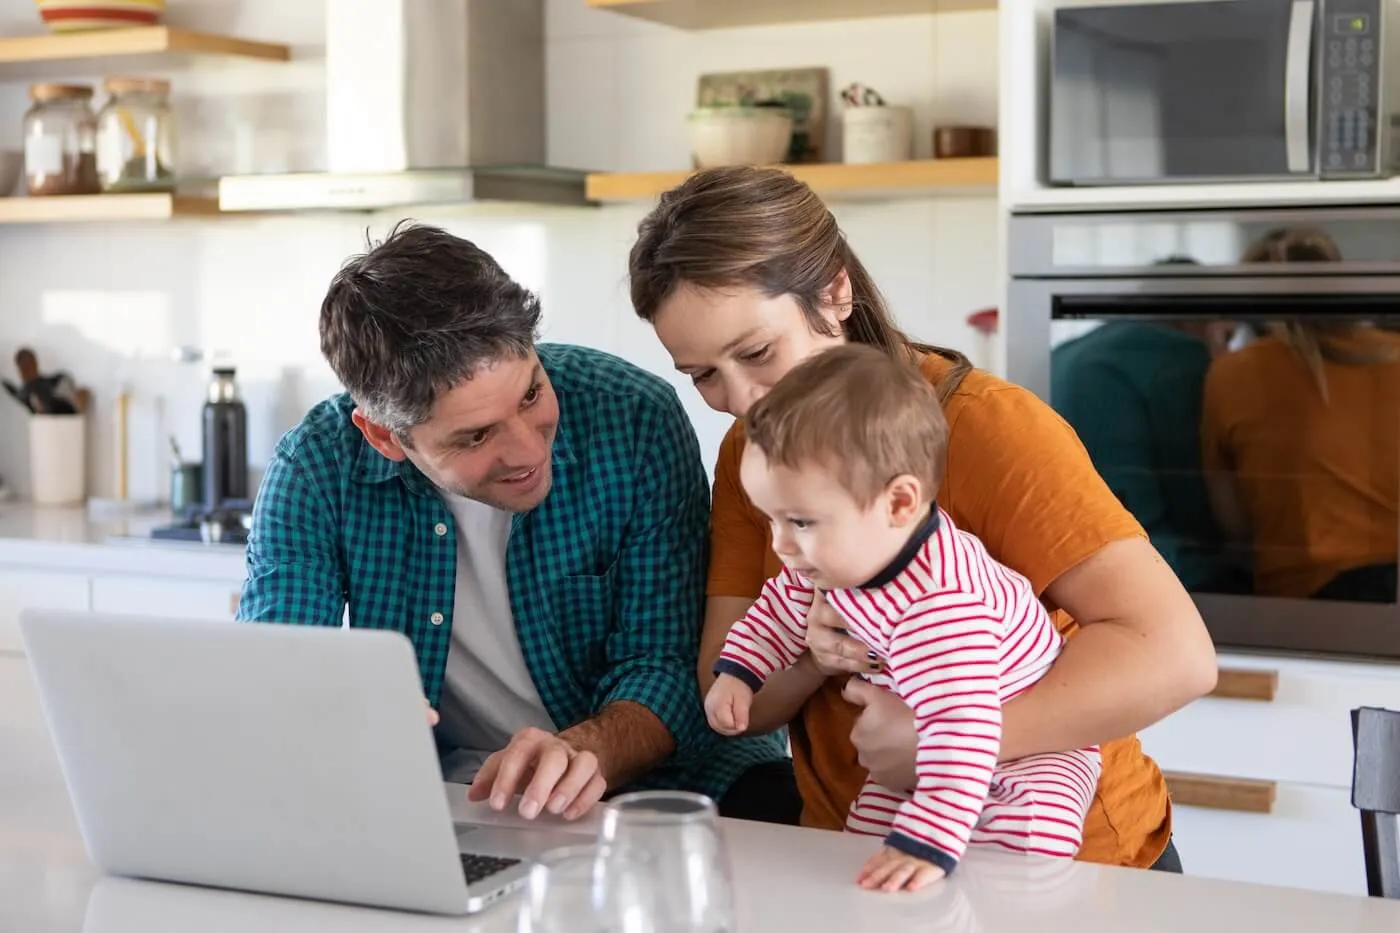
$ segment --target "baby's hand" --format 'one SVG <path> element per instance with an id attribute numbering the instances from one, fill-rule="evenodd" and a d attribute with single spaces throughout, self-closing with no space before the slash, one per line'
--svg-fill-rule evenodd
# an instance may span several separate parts
<path id="1" fill-rule="evenodd" d="M 907 891 L 916 891 L 946 876 L 944 870 L 933 863 L 911 856 L 889 846 L 884 846 L 866 864 L 857 877 L 859 886 L 868 890 L 878 890 L 886 892 Z"/>
<path id="2" fill-rule="evenodd" d="M 719 674 L 705 698 L 705 709 L 709 725 L 718 733 L 728 736 L 740 735 L 748 729 L 750 708 L 752 704 L 753 692 L 741 679 L 728 674 Z"/>

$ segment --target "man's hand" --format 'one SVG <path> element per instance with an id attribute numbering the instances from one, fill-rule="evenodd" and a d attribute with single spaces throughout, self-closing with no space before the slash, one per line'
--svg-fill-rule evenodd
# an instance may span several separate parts
<path id="1" fill-rule="evenodd" d="M 906 854 L 888 846 L 883 846 L 880 851 L 869 860 L 858 875 L 858 883 L 863 889 L 893 892 L 904 890 L 916 891 L 946 876 L 944 870 L 933 863 Z"/>
<path id="2" fill-rule="evenodd" d="M 864 643 L 850 637 L 839 614 L 827 604 L 821 591 L 816 591 L 806 620 L 807 626 L 806 646 L 818 669 L 828 676 L 844 673 L 868 674 L 880 671 L 882 664 Z"/>
<path id="3" fill-rule="evenodd" d="M 739 678 L 729 674 L 720 674 L 706 695 L 704 704 L 707 718 L 712 729 L 723 735 L 730 736 L 740 735 L 747 731 L 754 694 L 753 690 Z"/>
<path id="4" fill-rule="evenodd" d="M 523 789 L 518 813 L 527 819 L 533 819 L 544 810 L 571 820 L 581 817 L 599 801 L 608 787 L 596 755 L 589 751 L 577 749 L 562 737 L 531 727 L 517 733 L 506 748 L 490 756 L 483 765 L 468 791 L 468 800 L 475 801 L 490 800 L 490 806 L 497 811 L 504 810 L 515 794 Z"/>
<path id="5" fill-rule="evenodd" d="M 916 763 L 918 739 L 912 710 L 897 695 L 858 678 L 851 678 L 843 689 L 843 698 L 862 709 L 850 734 L 850 739 L 858 754 L 858 760 L 881 785 L 894 789 L 910 790 L 917 784 Z"/>

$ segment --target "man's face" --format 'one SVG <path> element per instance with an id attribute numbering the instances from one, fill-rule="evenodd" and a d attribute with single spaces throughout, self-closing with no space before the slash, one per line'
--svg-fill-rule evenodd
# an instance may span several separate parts
<path id="1" fill-rule="evenodd" d="M 524 358 L 508 357 L 480 366 L 469 379 L 440 396 L 428 421 L 409 430 L 410 445 L 403 445 L 382 429 L 368 423 L 360 426 L 374 447 L 392 459 L 408 459 L 438 488 L 512 512 L 526 512 L 541 504 L 552 486 L 551 453 L 559 417 L 558 401 L 534 351 Z"/>

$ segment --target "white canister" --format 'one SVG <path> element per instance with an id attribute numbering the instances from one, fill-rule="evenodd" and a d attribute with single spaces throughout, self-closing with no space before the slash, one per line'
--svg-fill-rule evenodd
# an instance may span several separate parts
<path id="1" fill-rule="evenodd" d="M 86 417 L 80 414 L 60 415 L 35 414 L 29 417 L 30 462 L 32 501 L 41 505 L 69 505 L 82 503 L 86 492 Z"/>
<path id="2" fill-rule="evenodd" d="M 880 105 L 848 107 L 843 112 L 843 160 L 849 164 L 906 161 L 913 157 L 913 113 L 911 107 L 903 106 Z"/>

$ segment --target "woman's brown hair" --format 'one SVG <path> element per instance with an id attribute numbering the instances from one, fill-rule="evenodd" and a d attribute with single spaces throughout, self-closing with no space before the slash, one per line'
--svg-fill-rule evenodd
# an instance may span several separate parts
<path id="1" fill-rule="evenodd" d="M 1361 335 L 1365 329 L 1355 322 L 1286 321 L 1273 325 L 1273 333 L 1299 357 L 1311 374 L 1324 401 L 1330 401 L 1324 363 L 1329 362 L 1345 365 L 1370 365 L 1397 361 L 1396 349 L 1390 345 L 1368 347 L 1338 343 L 1339 339 Z M 1278 228 L 1267 233 L 1248 248 L 1243 257 L 1244 263 L 1311 262 L 1341 262 L 1342 256 L 1334 241 L 1324 232 L 1311 228 Z"/>
<path id="2" fill-rule="evenodd" d="M 702 170 L 662 195 L 659 204 L 643 219 L 628 261 L 633 308 L 642 319 L 653 323 L 661 306 L 683 282 L 702 288 L 752 287 L 769 296 L 790 295 L 797 301 L 813 331 L 835 336 L 821 312 L 824 292 L 844 269 L 851 283 L 852 307 L 842 329 L 850 341 L 874 346 L 893 356 L 907 360 L 929 352 L 951 360 L 954 365 L 938 386 L 940 401 L 948 398 L 973 366 L 961 352 L 915 343 L 896 325 L 882 294 L 852 249 L 829 210 L 811 188 L 781 169 L 736 166 Z"/>

